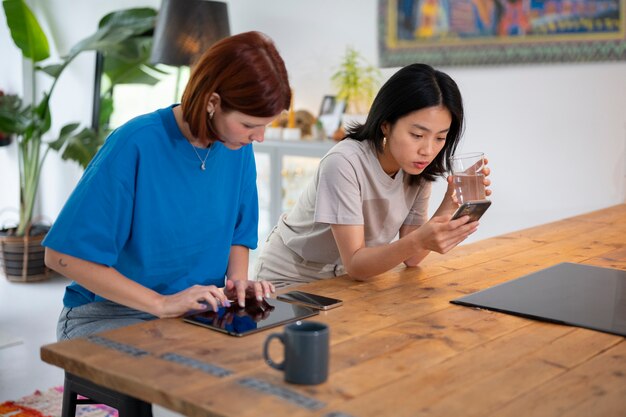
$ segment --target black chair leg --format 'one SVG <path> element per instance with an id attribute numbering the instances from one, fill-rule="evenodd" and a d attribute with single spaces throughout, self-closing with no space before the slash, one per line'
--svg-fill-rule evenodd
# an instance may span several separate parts
<path id="1" fill-rule="evenodd" d="M 152 417 L 152 405 L 148 403 L 118 392 L 98 385 L 69 373 L 65 373 L 65 377 L 63 401 L 62 417 L 75 417 L 77 405 L 84 404 L 104 404 L 109 406 L 118 410 L 118 417 Z M 88 398 L 86 400 L 78 399 L 78 395 Z"/>
<path id="2" fill-rule="evenodd" d="M 76 413 L 77 397 L 77 393 L 73 389 L 71 382 L 65 377 L 63 397 L 62 412 L 61 417 L 75 417 Z"/>

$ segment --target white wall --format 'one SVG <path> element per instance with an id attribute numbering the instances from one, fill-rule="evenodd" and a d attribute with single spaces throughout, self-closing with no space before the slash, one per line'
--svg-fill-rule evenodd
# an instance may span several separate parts
<path id="1" fill-rule="evenodd" d="M 482 150 L 487 153 L 493 173 L 493 204 L 474 240 L 551 221 L 623 202 L 626 188 L 626 62 L 440 68 L 450 74 L 458 83 L 466 101 L 467 127 L 462 150 Z M 232 33 L 259 29 L 274 38 L 286 62 L 295 95 L 296 106 L 317 113 L 323 95 L 333 93 L 329 80 L 347 45 L 352 45 L 373 63 L 377 63 L 377 0 L 274 0 L 270 2 L 254 0 L 230 0 L 229 7 Z M 47 19 L 61 53 L 94 30 L 100 17 L 109 11 L 135 5 L 158 5 L 158 0 L 148 1 L 127 0 L 78 2 L 70 0 L 38 1 L 40 17 Z M 94 58 L 86 55 L 63 75 L 54 100 L 55 126 L 77 119 L 89 122 Z M 79 170 L 52 155 L 46 165 L 42 193 L 42 211 L 51 220 L 55 217 L 79 176 Z M 0 208 L 17 205 L 17 178 L 14 149 L 0 148 Z M 5 27 L 0 27 L 0 52 L 3 57 L 10 56 L 11 67 L 0 66 L 1 84 L 10 81 L 12 88 L 19 79 L 19 62 Z M 442 186 L 437 186 L 432 204 L 434 210 L 443 191 Z M 396 69 L 383 69 L 385 79 Z"/>

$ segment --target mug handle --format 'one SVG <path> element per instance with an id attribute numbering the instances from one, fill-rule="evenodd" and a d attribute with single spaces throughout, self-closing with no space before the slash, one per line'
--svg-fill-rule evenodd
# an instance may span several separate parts
<path id="1" fill-rule="evenodd" d="M 264 344 L 263 352 L 264 358 L 267 364 L 273 368 L 280 370 L 285 370 L 285 360 L 278 364 L 273 361 L 269 356 L 268 348 L 270 343 L 272 339 L 276 338 L 280 340 L 283 345 L 285 344 L 284 338 L 283 334 L 275 333 L 269 335 Z"/>

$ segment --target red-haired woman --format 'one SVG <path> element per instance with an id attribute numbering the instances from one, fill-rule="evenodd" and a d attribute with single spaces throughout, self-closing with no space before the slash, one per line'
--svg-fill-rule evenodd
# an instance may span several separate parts
<path id="1" fill-rule="evenodd" d="M 248 281 L 248 250 L 257 246 L 258 203 L 255 162 L 251 142 L 263 140 L 265 126 L 289 107 L 291 95 L 285 65 L 270 38 L 258 32 L 249 32 L 223 39 L 207 50 L 194 67 L 180 104 L 135 118 L 113 132 L 86 170 L 45 240 L 47 266 L 74 281 L 66 289 L 57 335 L 61 341 L 156 318 L 178 317 L 192 310 L 218 309 L 220 305 L 229 306 L 229 298 L 243 305 L 247 296 L 259 299 L 275 290 L 270 283 Z"/>

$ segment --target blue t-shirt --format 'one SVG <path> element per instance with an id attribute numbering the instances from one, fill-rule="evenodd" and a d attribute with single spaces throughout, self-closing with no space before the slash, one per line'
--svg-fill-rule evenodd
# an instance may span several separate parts
<path id="1" fill-rule="evenodd" d="M 114 268 L 125 276 L 162 294 L 174 294 L 195 284 L 223 286 L 231 245 L 240 245 L 256 249 L 258 228 L 258 203 L 255 162 L 252 146 L 245 146 L 238 150 L 230 150 L 218 141 L 212 144 L 205 171 L 200 169 L 201 162 L 192 147 L 179 130 L 171 108 L 166 108 L 133 119 L 113 132 L 89 165 L 42 244 L 62 253 Z M 74 282 L 66 288 L 63 304 L 69 308 L 103 299 Z M 196 149 L 203 159 L 207 149 Z"/>

